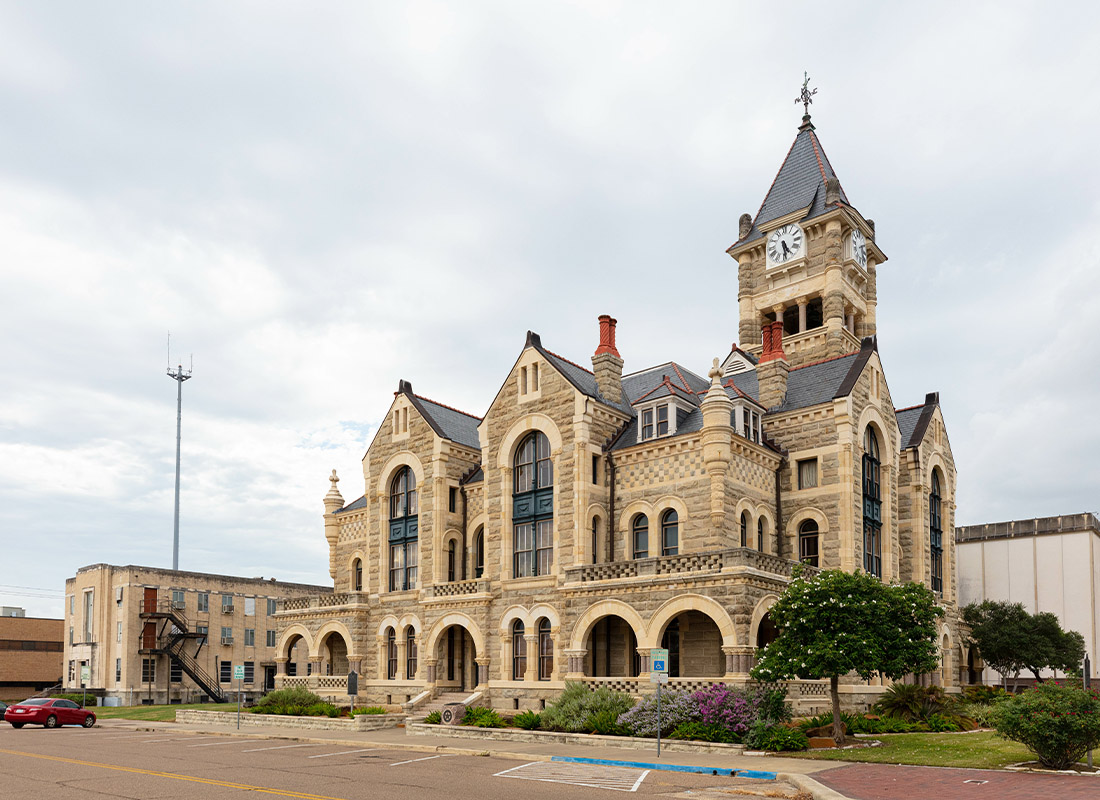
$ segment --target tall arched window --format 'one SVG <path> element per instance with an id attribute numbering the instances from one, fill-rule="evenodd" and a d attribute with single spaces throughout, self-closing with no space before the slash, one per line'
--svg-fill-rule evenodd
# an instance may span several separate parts
<path id="1" fill-rule="evenodd" d="M 643 514 L 639 514 L 634 519 L 632 525 L 632 542 L 633 558 L 637 559 L 648 557 L 648 517 Z"/>
<path id="2" fill-rule="evenodd" d="M 387 679 L 392 680 L 396 679 L 398 662 L 396 635 L 394 628 L 391 627 L 387 629 L 386 641 L 387 655 Z"/>
<path id="3" fill-rule="evenodd" d="M 453 538 L 448 544 L 447 559 L 447 582 L 454 582 L 456 579 L 456 542 Z"/>
<path id="4" fill-rule="evenodd" d="M 942 504 L 941 495 L 941 487 L 938 469 L 933 469 L 931 489 L 929 496 L 929 516 L 930 538 L 931 568 L 931 582 L 933 591 L 943 592 L 943 539 L 941 509 Z"/>
<path id="5" fill-rule="evenodd" d="M 390 487 L 390 519 L 389 523 L 390 569 L 389 591 L 399 591 L 414 588 L 416 583 L 418 558 L 417 552 L 418 512 L 416 479 L 412 469 L 404 465 L 393 478 Z"/>
<path id="6" fill-rule="evenodd" d="M 484 573 L 485 554 L 484 549 L 484 528 L 479 528 L 475 534 L 474 543 L 474 578 L 481 578 Z"/>
<path id="7" fill-rule="evenodd" d="M 881 510 L 880 460 L 878 440 L 872 427 L 868 425 L 864 440 L 864 454 L 862 459 L 863 475 L 863 527 L 864 549 L 864 570 L 869 574 L 881 577 L 882 573 L 881 554 L 881 531 L 882 525 Z"/>
<path id="8" fill-rule="evenodd" d="M 815 567 L 819 567 L 819 530 L 817 522 L 812 519 L 806 519 L 799 525 L 798 534 L 799 561 Z"/>
<path id="9" fill-rule="evenodd" d="M 513 578 L 550 574 L 553 560 L 553 468 L 549 441 L 543 433 L 537 431 L 528 435 L 518 447 L 514 461 L 513 527 Z"/>
<path id="10" fill-rule="evenodd" d="M 747 511 L 743 511 L 740 520 L 740 547 L 748 547 L 748 534 L 749 516 Z"/>
<path id="11" fill-rule="evenodd" d="M 764 552 L 765 546 L 765 521 L 763 515 L 758 519 L 757 530 L 757 548 L 760 552 Z"/>
<path id="12" fill-rule="evenodd" d="M 355 559 L 352 568 L 352 590 L 357 592 L 362 591 L 363 585 L 363 572 L 362 561 L 359 559 Z"/>
<path id="13" fill-rule="evenodd" d="M 670 509 L 665 511 L 661 518 L 661 556 L 678 555 L 678 512 L 674 509 Z"/>
<path id="14" fill-rule="evenodd" d="M 527 664 L 526 642 L 525 635 L 525 627 L 522 621 L 517 619 L 513 624 L 512 629 L 512 680 L 523 680 L 525 675 Z"/>
<path id="15" fill-rule="evenodd" d="M 539 655 L 538 680 L 550 680 L 553 670 L 553 643 L 551 635 L 551 625 L 549 619 L 544 617 L 538 623 L 538 643 Z"/>
<path id="16" fill-rule="evenodd" d="M 598 525 L 599 521 L 597 517 L 593 517 L 591 533 L 591 555 L 592 563 L 594 564 L 598 563 Z"/>
<path id="17" fill-rule="evenodd" d="M 414 627 L 409 626 L 406 631 L 406 678 L 410 680 L 415 678 L 418 666 L 417 651 L 417 646 Z"/>

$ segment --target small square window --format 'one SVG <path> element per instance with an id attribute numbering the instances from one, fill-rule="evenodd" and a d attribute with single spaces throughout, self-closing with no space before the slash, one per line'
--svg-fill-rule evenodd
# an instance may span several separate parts
<path id="1" fill-rule="evenodd" d="M 197 611 L 201 613 L 206 613 L 209 609 L 209 593 L 198 593 L 197 598 Z"/>
<path id="2" fill-rule="evenodd" d="M 817 458 L 801 460 L 797 461 L 798 476 L 798 488 L 803 489 L 816 488 L 818 484 Z"/>
<path id="3" fill-rule="evenodd" d="M 277 600 L 270 598 L 267 601 L 267 615 L 274 615 L 277 611 Z"/>
<path id="4" fill-rule="evenodd" d="M 654 437 L 654 413 L 652 409 L 647 409 L 642 412 L 642 418 L 641 437 L 643 441 Z"/>
<path id="5" fill-rule="evenodd" d="M 668 405 L 661 405 L 656 408 L 657 415 L 656 436 L 662 436 L 667 435 L 669 430 L 668 411 Z"/>
<path id="6" fill-rule="evenodd" d="M 275 647 L 277 642 L 276 641 L 276 635 L 277 635 L 275 630 L 266 630 L 266 647 Z"/>

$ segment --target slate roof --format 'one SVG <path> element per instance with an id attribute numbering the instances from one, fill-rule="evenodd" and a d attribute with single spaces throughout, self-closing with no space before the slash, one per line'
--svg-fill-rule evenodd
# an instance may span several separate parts
<path id="1" fill-rule="evenodd" d="M 698 395 L 705 394 L 709 386 L 709 381 L 690 370 L 674 362 L 666 363 L 624 376 L 622 381 L 623 393 L 631 404 L 652 393 L 663 384 L 666 376 L 674 386 L 685 390 L 682 396 L 697 403 L 701 401 L 700 397 L 692 397 L 691 393 Z"/>
<path id="2" fill-rule="evenodd" d="M 336 511 L 337 514 L 365 508 L 367 504 L 366 499 L 364 495 Z"/>
<path id="3" fill-rule="evenodd" d="M 903 449 L 913 446 L 910 443 L 919 418 L 924 409 L 922 405 L 901 410 L 896 412 L 896 419 L 899 427 L 901 447 Z"/>
<path id="4" fill-rule="evenodd" d="M 901 450 L 918 447 L 923 440 L 928 427 L 939 401 L 938 393 L 928 393 L 923 404 L 895 411 L 896 418 L 899 428 Z"/>
<path id="5" fill-rule="evenodd" d="M 442 437 L 474 449 L 480 450 L 480 440 L 477 428 L 482 419 L 418 395 L 413 395 L 414 403 L 418 409 L 428 420 L 431 425 Z"/>
<path id="6" fill-rule="evenodd" d="M 541 336 L 528 330 L 527 339 L 527 345 L 533 347 L 565 377 L 576 389 L 586 395 L 627 413 L 631 411 L 627 402 L 616 403 L 611 402 L 600 394 L 595 376 L 592 372 L 569 360 L 545 349 L 541 343 Z"/>
<path id="7" fill-rule="evenodd" d="M 461 482 L 463 485 L 467 485 L 475 483 L 479 483 L 483 481 L 484 475 L 482 467 L 478 466 L 472 473 Z"/>
<path id="8" fill-rule="evenodd" d="M 825 204 L 825 185 L 827 178 L 837 177 L 811 124 L 807 120 L 801 127 L 754 220 L 748 235 L 737 242 L 735 246 L 762 237 L 760 227 L 771 221 L 808 207 L 809 211 L 800 219 L 808 221 L 829 211 Z M 839 195 L 844 204 L 850 205 L 842 186 Z"/>

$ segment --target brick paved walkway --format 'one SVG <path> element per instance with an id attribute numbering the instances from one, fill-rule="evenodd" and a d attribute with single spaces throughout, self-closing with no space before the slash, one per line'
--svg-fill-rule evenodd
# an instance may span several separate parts
<path id="1" fill-rule="evenodd" d="M 1044 775 L 983 770 L 868 764 L 854 764 L 815 773 L 812 778 L 854 800 L 1047 800 L 1097 800 L 1100 796 L 1100 776 Z M 967 781 L 984 781 L 984 783 L 967 783 Z"/>

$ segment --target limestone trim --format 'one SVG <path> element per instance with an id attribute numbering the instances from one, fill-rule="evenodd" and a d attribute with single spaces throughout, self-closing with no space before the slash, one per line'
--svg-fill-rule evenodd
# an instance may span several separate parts
<path id="1" fill-rule="evenodd" d="M 319 629 L 310 644 L 309 658 L 314 659 L 325 655 L 320 651 L 329 635 L 338 634 L 344 641 L 349 657 L 356 652 L 353 638 L 350 632 L 344 624 L 336 620 L 331 620 Z"/>
<path id="2" fill-rule="evenodd" d="M 502 636 L 506 635 L 510 635 L 512 623 L 517 619 L 523 622 L 526 628 L 530 628 L 531 620 L 530 615 L 526 607 L 519 605 L 514 605 L 506 609 L 500 618 L 499 629 Z"/>
<path id="3" fill-rule="evenodd" d="M 659 647 L 664 629 L 670 621 L 680 614 L 689 611 L 696 611 L 708 616 L 717 626 L 722 636 L 722 647 L 732 647 L 738 645 L 735 625 L 727 610 L 722 605 L 712 598 L 696 594 L 685 594 L 673 598 L 667 601 L 654 612 L 649 623 L 645 640 L 639 639 L 639 647 L 648 648 Z"/>
<path id="4" fill-rule="evenodd" d="M 348 571 L 348 591 L 355 592 L 357 591 L 366 593 L 369 592 L 369 563 L 367 554 L 362 548 L 357 548 L 348 557 L 346 562 Z M 356 560 L 362 561 L 362 586 L 357 590 L 354 585 L 355 575 L 355 564 Z"/>
<path id="5" fill-rule="evenodd" d="M 406 450 L 394 454 L 385 463 L 379 473 L 379 478 L 377 486 L 378 496 L 389 499 L 390 484 L 396 471 L 402 466 L 409 466 L 416 478 L 418 494 L 424 487 L 425 477 L 424 468 L 419 458 L 410 451 Z M 388 504 L 383 512 L 384 518 L 388 513 Z"/>
<path id="6" fill-rule="evenodd" d="M 553 607 L 547 604 L 541 603 L 530 608 L 529 616 L 533 627 L 537 628 L 537 624 L 540 619 L 546 617 L 550 622 L 552 631 L 559 629 L 561 625 L 559 614 Z"/>
<path id="7" fill-rule="evenodd" d="M 626 506 L 620 516 L 618 529 L 624 533 L 628 547 L 627 551 L 632 559 L 633 553 L 633 543 L 631 539 L 633 519 L 640 514 L 646 515 L 649 524 L 650 534 L 652 534 L 653 521 L 655 510 L 653 504 L 645 500 L 639 499 L 633 501 Z"/>
<path id="8" fill-rule="evenodd" d="M 298 623 L 290 625 L 280 638 L 276 649 L 277 657 L 285 660 L 289 660 L 291 645 L 295 643 L 295 638 L 300 638 L 306 643 L 308 656 L 312 657 L 315 652 L 315 647 L 313 638 L 308 629 L 304 626 Z"/>
<path id="9" fill-rule="evenodd" d="M 632 629 L 638 642 L 648 641 L 647 625 L 635 609 L 631 606 L 619 600 L 607 599 L 598 601 L 587 608 L 575 622 L 568 650 L 587 652 L 586 641 L 593 626 L 600 620 L 608 616 L 617 616 L 623 619 Z"/>
<path id="10" fill-rule="evenodd" d="M 690 515 L 686 504 L 678 497 L 674 495 L 666 495 L 661 497 L 653 503 L 654 515 L 654 521 L 657 527 L 656 534 L 660 537 L 660 526 L 664 515 L 669 509 L 677 511 L 679 530 L 679 543 L 684 542 L 684 532 L 690 521 Z M 658 549 L 660 544 L 658 539 Z"/>
<path id="11" fill-rule="evenodd" d="M 449 583 L 447 572 L 447 564 L 446 555 L 448 551 L 450 542 L 455 541 L 455 581 L 461 580 L 463 559 L 461 531 L 455 528 L 448 528 L 441 537 L 435 537 L 434 551 L 435 572 L 434 583 L 439 584 Z M 472 539 L 468 545 L 472 548 Z"/>
<path id="12" fill-rule="evenodd" d="M 751 619 L 749 630 L 749 643 L 754 644 L 757 640 L 760 625 L 764 617 L 780 598 L 774 594 L 769 594 L 759 600 L 754 608 Z"/>
<path id="13" fill-rule="evenodd" d="M 435 653 L 441 638 L 446 629 L 452 626 L 458 626 L 466 630 L 474 641 L 475 648 L 478 655 L 487 653 L 485 636 L 475 621 L 465 614 L 458 612 L 451 612 L 436 621 L 429 632 L 427 645 L 425 649 L 427 653 Z"/>
<path id="14" fill-rule="evenodd" d="M 828 569 L 830 565 L 823 564 L 824 542 L 830 531 L 827 515 L 819 508 L 812 506 L 808 506 L 797 510 L 791 514 L 787 521 L 787 528 L 785 535 L 790 549 L 784 548 L 794 556 L 793 560 L 797 560 L 798 554 L 798 544 L 799 528 L 804 521 L 812 519 L 817 523 L 819 542 L 819 567 Z"/>
<path id="15" fill-rule="evenodd" d="M 523 416 L 515 421 L 501 439 L 498 446 L 498 467 L 511 471 L 514 465 L 515 451 L 522 439 L 529 433 L 537 430 L 546 435 L 549 441 L 552 455 L 560 453 L 563 447 L 563 440 L 557 425 L 552 418 L 542 413 L 534 413 Z M 555 459 L 555 488 L 559 480 L 557 459 Z"/>

